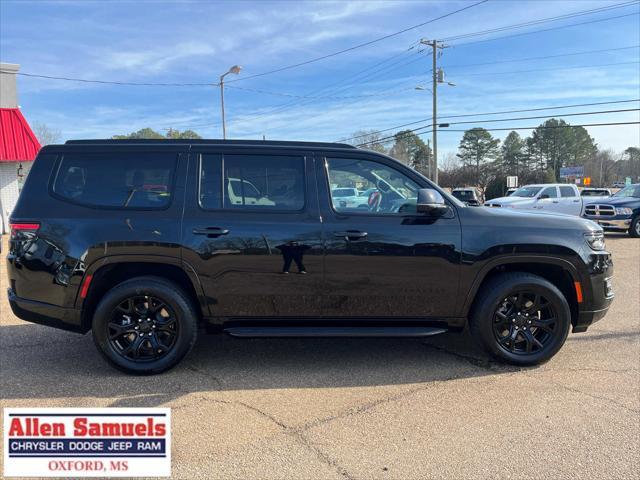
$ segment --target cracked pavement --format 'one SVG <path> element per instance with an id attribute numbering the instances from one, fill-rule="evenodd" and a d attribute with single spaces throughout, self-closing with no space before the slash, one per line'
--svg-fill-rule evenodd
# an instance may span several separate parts
<path id="1" fill-rule="evenodd" d="M 7 284 L 4 258 L 0 270 L 0 406 L 67 407 L 172 407 L 173 478 L 249 478 L 272 479 L 331 478 L 349 479 L 486 478 L 638 478 L 640 463 L 640 240 L 613 234 L 606 238 L 614 257 L 616 298 L 606 318 L 582 334 L 571 334 L 562 350 L 548 363 L 536 368 L 516 368 L 492 362 L 473 346 L 468 334 L 447 334 L 425 339 L 235 339 L 224 336 L 202 336 L 191 355 L 181 365 L 166 374 L 152 377 L 129 377 L 109 368 L 95 350 L 90 335 L 81 336 L 23 322 L 12 315 L 4 294 Z"/>

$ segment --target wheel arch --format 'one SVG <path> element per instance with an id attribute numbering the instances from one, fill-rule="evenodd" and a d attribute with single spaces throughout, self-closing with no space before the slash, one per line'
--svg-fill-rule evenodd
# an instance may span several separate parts
<path id="1" fill-rule="evenodd" d="M 581 282 L 580 274 L 576 267 L 569 261 L 561 258 L 544 256 L 512 256 L 492 260 L 478 273 L 465 300 L 463 314 L 468 317 L 479 300 L 479 294 L 485 284 L 497 275 L 507 272 L 522 272 L 534 274 L 546 279 L 556 286 L 566 298 L 571 310 L 571 321 L 574 326 L 578 319 L 578 301 L 574 282 Z"/>
<path id="2" fill-rule="evenodd" d="M 78 291 L 75 304 L 76 308 L 81 309 L 81 328 L 84 333 L 90 330 L 94 311 L 103 295 L 116 285 L 126 280 L 139 276 L 157 276 L 170 281 L 180 286 L 191 299 L 200 319 L 207 315 L 208 309 L 202 285 L 194 269 L 177 258 L 171 257 L 154 257 L 130 255 L 123 256 L 103 257 L 90 265 L 85 272 L 81 286 L 91 276 L 89 287 L 84 299 L 81 295 L 82 286 Z"/>

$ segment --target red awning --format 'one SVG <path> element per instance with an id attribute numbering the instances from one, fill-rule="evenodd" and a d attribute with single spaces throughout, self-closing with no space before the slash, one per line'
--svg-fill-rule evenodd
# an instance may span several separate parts
<path id="1" fill-rule="evenodd" d="M 30 161 L 34 160 L 41 146 L 39 142 L 19 109 L 15 108 L 0 108 L 0 162 L 9 162 Z"/>

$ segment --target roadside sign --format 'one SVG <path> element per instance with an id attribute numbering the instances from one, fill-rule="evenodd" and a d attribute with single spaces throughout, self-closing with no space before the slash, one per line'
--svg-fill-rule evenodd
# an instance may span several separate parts
<path id="1" fill-rule="evenodd" d="M 583 185 L 587 186 L 591 185 L 591 178 L 589 177 L 585 177 L 583 180 Z"/>
<path id="2" fill-rule="evenodd" d="M 514 188 L 518 187 L 518 176 L 508 176 L 506 177 L 507 181 L 507 188 Z"/>
<path id="3" fill-rule="evenodd" d="M 628 176 L 625 179 L 625 185 L 631 185 L 632 181 L 632 178 Z"/>
<path id="4" fill-rule="evenodd" d="M 584 175 L 584 166 L 572 166 L 570 167 L 561 167 L 560 170 L 560 177 L 564 178 L 573 177 L 583 177 Z"/>

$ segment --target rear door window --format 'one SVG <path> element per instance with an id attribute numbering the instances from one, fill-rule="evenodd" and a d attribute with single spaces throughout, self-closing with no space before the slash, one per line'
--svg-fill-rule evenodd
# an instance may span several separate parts
<path id="1" fill-rule="evenodd" d="M 548 187 L 541 191 L 540 197 L 547 196 L 546 198 L 557 198 L 557 194 L 556 187 Z"/>
<path id="2" fill-rule="evenodd" d="M 60 162 L 52 189 L 55 195 L 72 202 L 84 205 L 98 207 L 133 209 L 165 209 L 171 201 L 177 157 L 176 153 L 147 152 L 143 153 L 133 152 L 111 152 L 97 154 L 77 153 L 65 155 Z"/>
<path id="3" fill-rule="evenodd" d="M 561 197 L 575 197 L 577 196 L 575 190 L 570 186 L 559 186 Z"/>
<path id="4" fill-rule="evenodd" d="M 251 155 L 229 154 L 223 156 L 223 181 L 222 186 L 223 208 L 234 209 L 243 209 L 289 211 L 299 211 L 303 209 L 305 204 L 305 193 L 304 158 L 295 156 L 265 155 Z"/>

